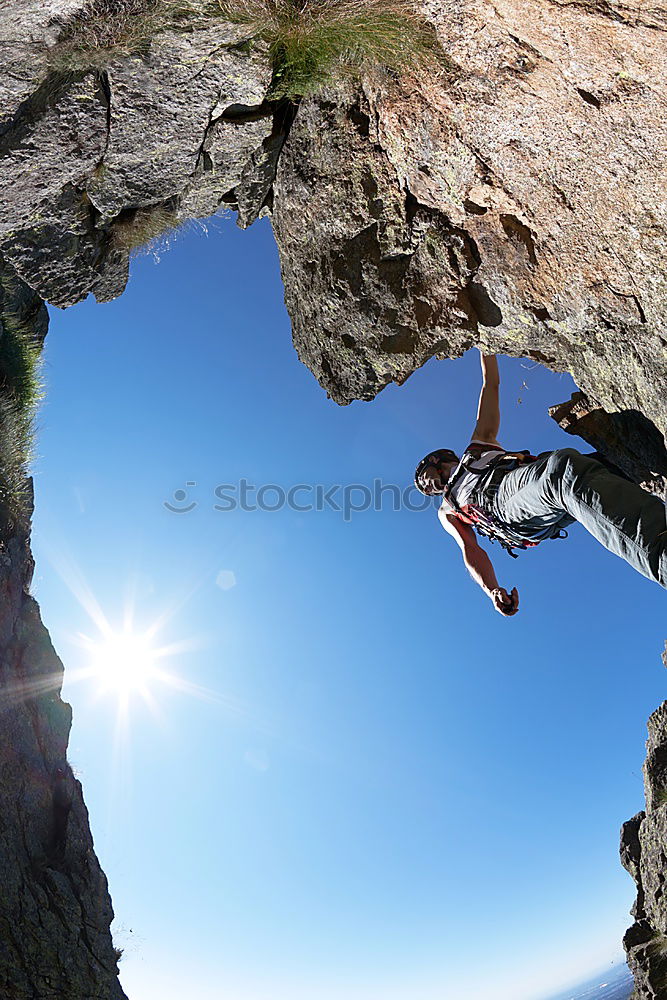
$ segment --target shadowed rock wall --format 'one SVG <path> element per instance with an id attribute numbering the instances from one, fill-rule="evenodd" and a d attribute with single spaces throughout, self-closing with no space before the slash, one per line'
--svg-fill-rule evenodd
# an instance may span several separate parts
<path id="1" fill-rule="evenodd" d="M 647 755 L 643 769 L 646 801 L 646 809 L 624 824 L 621 833 L 621 862 L 637 884 L 637 898 L 631 912 L 636 920 L 626 933 L 624 942 L 628 963 L 636 980 L 633 1000 L 663 1000 L 667 995 L 667 901 L 665 895 L 667 880 L 667 700 L 648 719 Z M 662 659 L 667 668 L 667 647 Z"/>
<path id="2" fill-rule="evenodd" d="M 583 392 L 579 391 L 574 393 L 569 401 L 550 408 L 549 413 L 564 430 L 583 439 L 598 451 L 602 452 L 630 478 L 647 490 L 661 496 L 667 496 L 667 453 L 663 436 L 645 416 L 635 409 L 609 413 L 589 400 Z"/>
<path id="3" fill-rule="evenodd" d="M 123 1000 L 109 927 L 113 916 L 106 880 L 95 854 L 80 785 L 66 760 L 72 710 L 60 697 L 63 669 L 40 617 L 39 608 L 29 592 L 33 569 L 26 527 L 4 528 L 0 542 L 0 699 L 3 737 L 0 747 L 0 996 L 5 1000 Z M 0 272 L 0 338 L 10 317 L 32 325 L 37 339 L 46 332 L 46 311 L 40 299 L 15 277 Z"/>

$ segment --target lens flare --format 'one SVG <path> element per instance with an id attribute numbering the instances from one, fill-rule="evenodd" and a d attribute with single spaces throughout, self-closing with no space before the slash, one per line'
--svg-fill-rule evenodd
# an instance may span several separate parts
<path id="1" fill-rule="evenodd" d="M 98 644 L 92 644 L 91 654 L 91 671 L 99 679 L 101 687 L 105 690 L 116 691 L 121 694 L 129 694 L 133 692 L 145 692 L 151 680 L 157 676 L 156 663 L 156 653 L 148 637 L 127 632 L 116 635 L 111 635 Z"/>

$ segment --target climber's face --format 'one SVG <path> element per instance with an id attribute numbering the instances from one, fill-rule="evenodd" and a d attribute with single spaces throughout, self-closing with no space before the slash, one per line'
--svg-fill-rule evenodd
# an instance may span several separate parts
<path id="1" fill-rule="evenodd" d="M 442 494 L 449 477 L 457 464 L 456 462 L 445 462 L 438 465 L 430 465 L 425 468 L 420 477 L 425 492 L 431 495 L 435 495 Z"/>

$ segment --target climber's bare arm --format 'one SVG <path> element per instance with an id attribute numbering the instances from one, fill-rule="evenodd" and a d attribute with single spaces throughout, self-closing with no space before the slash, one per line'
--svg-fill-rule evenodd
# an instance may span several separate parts
<path id="1" fill-rule="evenodd" d="M 464 563 L 473 580 L 479 585 L 491 600 L 498 612 L 504 616 L 511 616 L 517 613 L 519 608 L 518 592 L 515 587 L 509 595 L 506 590 L 499 586 L 492 563 L 484 549 L 479 545 L 473 528 L 452 515 L 441 510 L 438 515 L 442 525 L 455 540 L 461 549 Z"/>
<path id="2" fill-rule="evenodd" d="M 493 444 L 498 444 L 497 437 L 500 425 L 499 392 L 500 379 L 497 360 L 495 355 L 485 355 L 480 352 L 483 383 L 478 406 L 477 421 L 473 435 L 473 439 Z"/>

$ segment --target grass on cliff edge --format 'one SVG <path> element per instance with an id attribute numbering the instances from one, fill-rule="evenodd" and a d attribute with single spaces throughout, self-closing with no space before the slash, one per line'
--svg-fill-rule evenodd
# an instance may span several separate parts
<path id="1" fill-rule="evenodd" d="M 158 205 L 127 211 L 113 221 L 112 238 L 114 248 L 133 254 L 144 248 L 149 248 L 173 234 L 183 225 L 175 205 L 157 204 Z"/>
<path id="2" fill-rule="evenodd" d="M 271 97 L 307 96 L 314 93 L 338 76 L 380 66 L 399 74 L 438 61 L 439 50 L 434 30 L 418 12 L 413 0 L 220 0 L 221 11 L 228 20 L 247 25 L 253 37 L 259 37 L 268 44 L 274 72 Z"/>
<path id="3" fill-rule="evenodd" d="M 2 316 L 0 335 L 0 525 L 10 529 L 25 525 L 30 515 L 31 491 L 27 476 L 27 468 L 32 456 L 34 437 L 34 419 L 37 406 L 42 397 L 42 384 L 40 376 L 40 349 L 33 341 L 30 332 L 24 328 L 19 315 L 5 311 Z"/>
<path id="4" fill-rule="evenodd" d="M 184 32 L 209 25 L 213 19 L 246 25 L 249 37 L 267 43 L 273 74 L 270 98 L 307 96 L 342 74 L 356 74 L 363 69 L 381 67 L 398 74 L 443 62 L 434 29 L 418 11 L 415 0 L 93 0 L 65 26 L 49 57 L 54 69 L 79 70 L 103 66 L 113 56 L 146 50 L 154 34 L 169 30 Z"/>
<path id="5" fill-rule="evenodd" d="M 224 208 L 205 220 L 181 214 L 179 200 L 175 198 L 162 203 L 137 209 L 125 210 L 111 222 L 111 230 L 112 248 L 131 255 L 150 254 L 158 262 L 162 253 L 167 251 L 183 234 L 189 231 L 197 231 L 206 235 L 213 226 L 212 218 L 220 218 L 225 214 Z"/>

